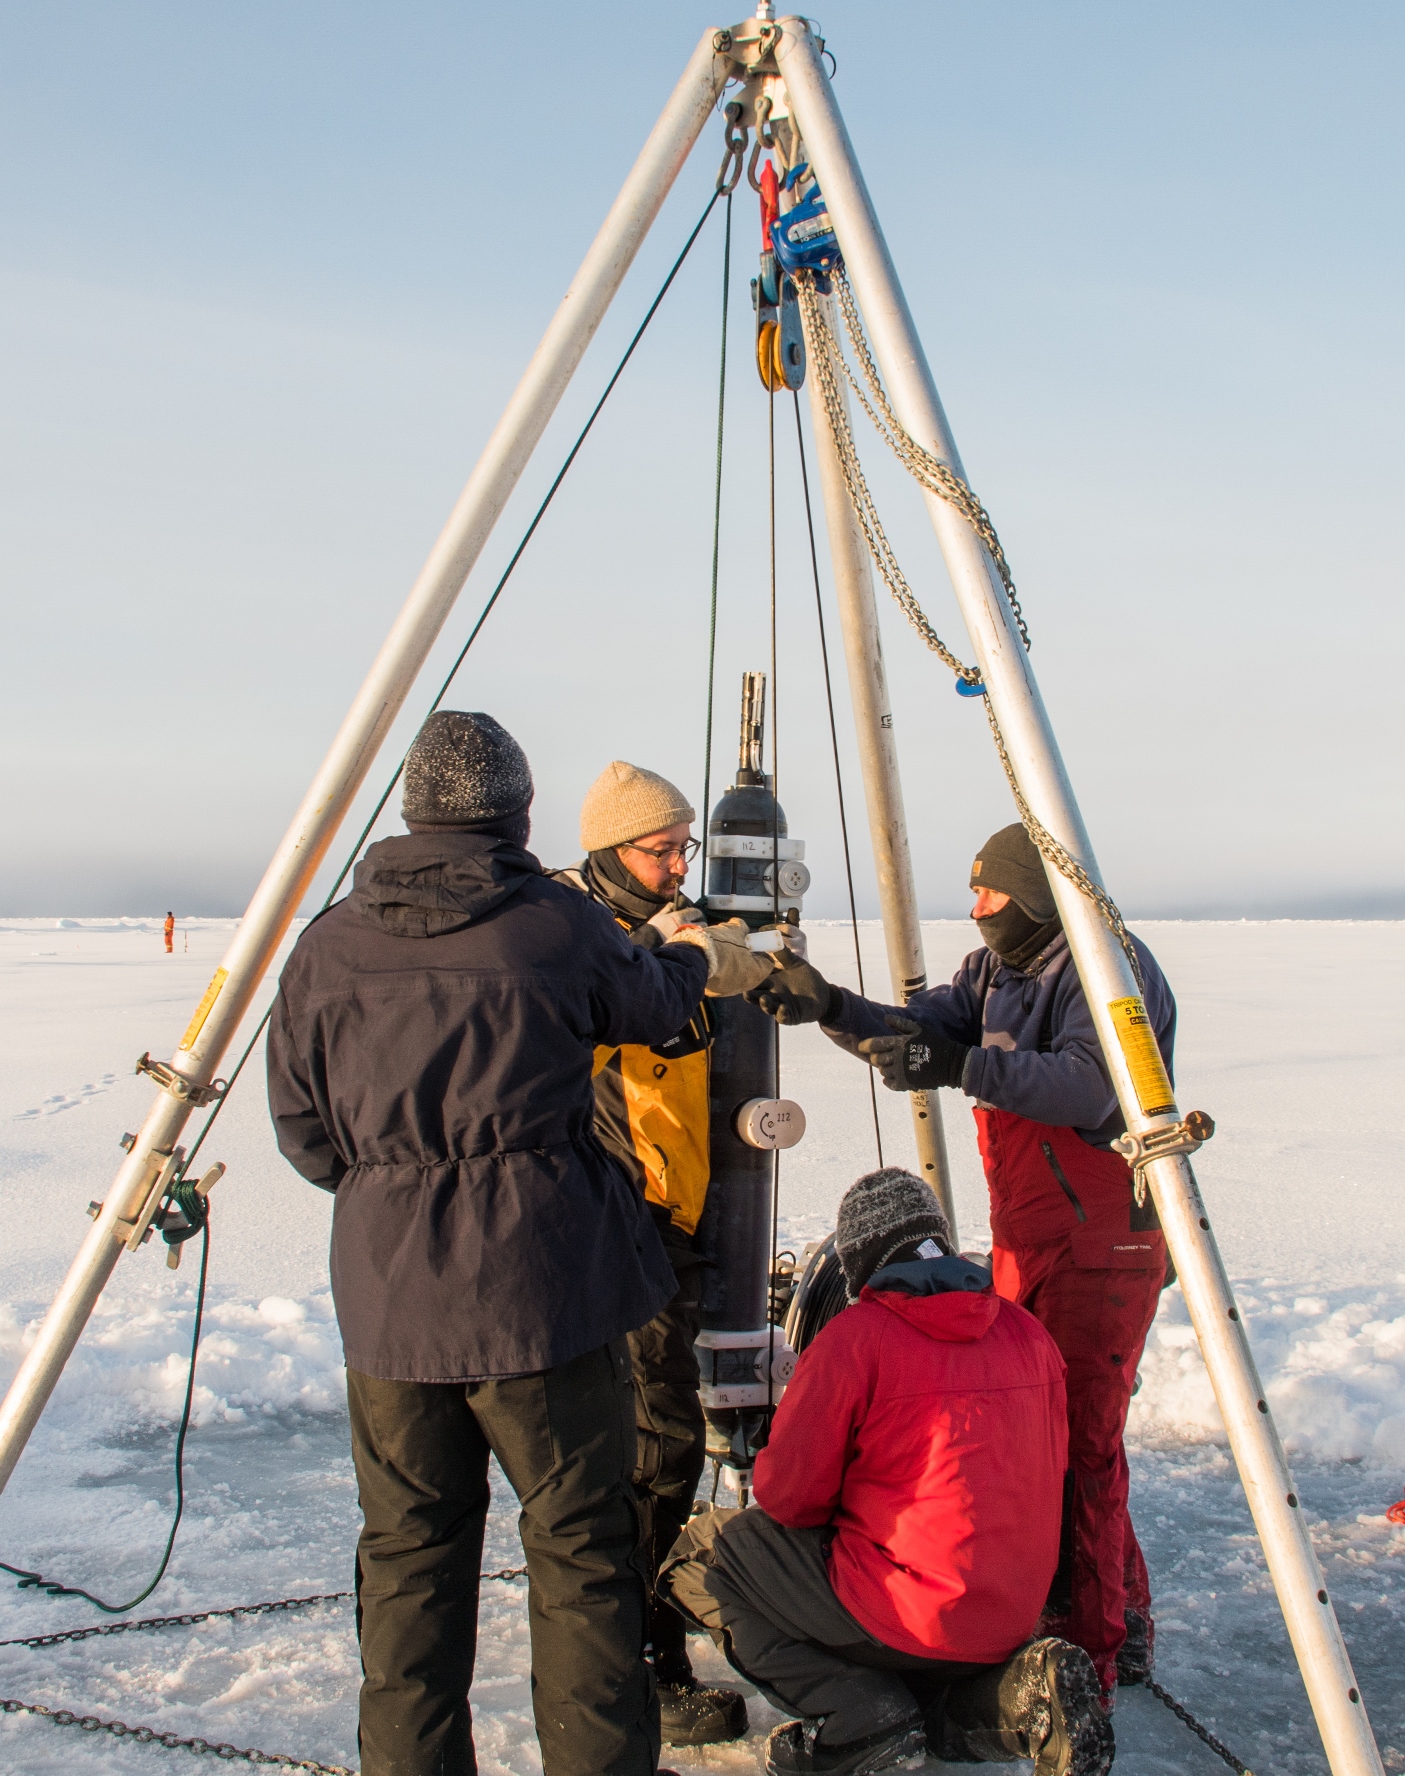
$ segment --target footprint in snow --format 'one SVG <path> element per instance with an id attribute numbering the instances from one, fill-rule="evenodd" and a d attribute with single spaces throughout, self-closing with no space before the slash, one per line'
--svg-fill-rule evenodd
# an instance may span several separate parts
<path id="1" fill-rule="evenodd" d="M 93 1098 L 110 1090 L 117 1083 L 117 1074 L 107 1072 L 98 1082 L 86 1084 L 73 1092 L 56 1094 L 46 1099 L 38 1106 L 18 1114 L 13 1120 L 26 1121 L 54 1115 L 81 1106 Z"/>

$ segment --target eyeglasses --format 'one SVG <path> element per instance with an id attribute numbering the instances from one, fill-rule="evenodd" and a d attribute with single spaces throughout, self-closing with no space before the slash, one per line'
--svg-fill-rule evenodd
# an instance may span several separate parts
<path id="1" fill-rule="evenodd" d="M 696 838 L 690 838 L 681 844 L 652 849 L 632 844 L 626 844 L 623 849 L 635 851 L 662 864 L 676 857 L 686 864 L 694 859 L 701 850 L 701 841 Z"/>

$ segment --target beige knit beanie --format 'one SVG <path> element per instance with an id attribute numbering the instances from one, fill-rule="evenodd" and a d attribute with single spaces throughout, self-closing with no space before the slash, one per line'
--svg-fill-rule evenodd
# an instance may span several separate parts
<path id="1" fill-rule="evenodd" d="M 588 790 L 581 810 L 580 841 L 586 852 L 605 850 L 628 843 L 641 836 L 696 818 L 695 811 L 678 789 L 661 776 L 619 759 L 609 764 Z"/>

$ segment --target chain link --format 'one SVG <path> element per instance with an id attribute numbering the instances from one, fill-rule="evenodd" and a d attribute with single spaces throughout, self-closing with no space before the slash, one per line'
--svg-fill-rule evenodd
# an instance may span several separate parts
<path id="1" fill-rule="evenodd" d="M 979 669 L 963 664 L 935 631 L 903 574 L 882 525 L 859 460 L 839 382 L 839 371 L 849 371 L 822 307 L 811 273 L 801 272 L 796 281 L 811 369 L 816 373 L 850 501 L 872 557 L 896 602 L 929 648 L 966 684 L 980 684 Z"/>
<path id="2" fill-rule="evenodd" d="M 352 1599 L 355 1594 L 352 1590 L 329 1594 L 319 1594 L 235 1607 L 91 1626 L 41 1635 L 0 1641 L 0 1648 L 17 1647 L 37 1649 L 94 1638 L 170 1626 L 189 1626 L 213 1619 L 227 1619 L 293 1610 Z M 480 1581 L 509 1581 L 526 1575 L 527 1567 L 521 1567 L 479 1573 Z"/>
<path id="3" fill-rule="evenodd" d="M 146 1726 L 131 1726 L 120 1720 L 109 1720 L 93 1715 L 79 1715 L 68 1709 L 53 1709 L 41 1704 L 0 1697 L 0 1710 L 7 1714 L 27 1713 L 48 1719 L 58 1726 L 75 1726 L 87 1733 L 107 1733 L 119 1739 L 130 1738 L 141 1744 L 157 1744 L 167 1749 L 185 1749 L 196 1754 L 209 1754 L 226 1761 L 244 1761 L 254 1765 L 311 1773 L 315 1776 L 358 1776 L 349 1766 L 325 1764 L 311 1759 L 271 1753 L 255 1748 L 239 1748 L 228 1742 L 212 1742 L 197 1736 L 185 1737 Z"/>
<path id="4" fill-rule="evenodd" d="M 852 289 L 842 266 L 833 273 L 838 302 L 852 350 L 861 367 L 873 400 L 871 404 L 843 353 L 836 353 L 847 381 L 877 429 L 897 457 L 919 483 L 957 509 L 985 543 L 998 572 L 1026 651 L 1031 647 L 1031 640 L 1004 550 L 989 514 L 970 486 L 946 464 L 914 440 L 898 420 L 884 390 L 866 338 Z"/>
<path id="5" fill-rule="evenodd" d="M 841 270 L 833 274 L 845 328 L 873 396 L 872 402 L 847 360 L 821 303 L 812 272 L 801 272 L 796 279 L 810 367 L 816 375 L 850 503 L 873 560 L 889 590 L 924 643 L 967 685 L 981 685 L 979 669 L 963 664 L 937 633 L 905 578 L 879 518 L 855 445 L 839 378 L 847 382 L 882 437 L 918 482 L 954 506 L 980 536 L 999 572 L 1010 609 L 1027 650 L 1031 642 L 1003 550 L 986 509 L 963 480 L 913 440 L 898 421 L 884 391 L 864 334 L 852 292 Z M 1116 903 L 1031 811 L 1017 776 L 988 693 L 983 699 L 995 746 L 1024 826 L 1039 853 L 1096 906 L 1126 955 L 1139 989 L 1145 989 L 1140 960 Z"/>
<path id="6" fill-rule="evenodd" d="M 1239 1776 L 1253 1776 L 1247 1766 L 1158 1683 L 1148 1678 L 1142 1684 Z"/>

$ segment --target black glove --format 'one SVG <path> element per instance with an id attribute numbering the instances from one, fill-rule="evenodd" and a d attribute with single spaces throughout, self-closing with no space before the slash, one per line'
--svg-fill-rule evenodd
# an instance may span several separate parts
<path id="1" fill-rule="evenodd" d="M 778 954 L 776 967 L 765 980 L 744 994 L 746 999 L 786 1026 L 823 1021 L 831 1021 L 839 1015 L 842 1005 L 841 990 L 833 986 L 810 964 L 787 950 Z"/>
<path id="2" fill-rule="evenodd" d="M 888 1089 L 901 1092 L 927 1091 L 941 1086 L 959 1088 L 970 1048 L 908 1019 L 889 1017 L 885 1019 L 893 1036 L 866 1038 L 858 1044 L 858 1052 L 879 1071 Z"/>

